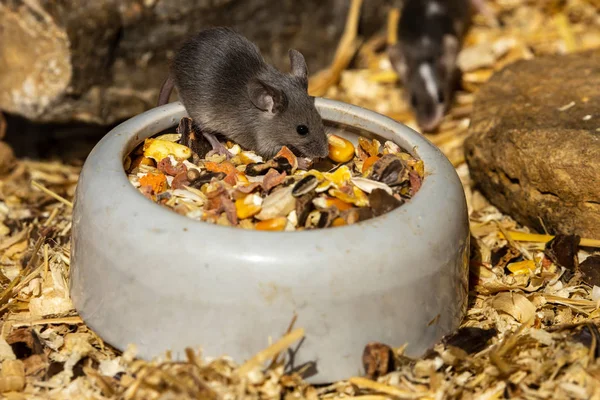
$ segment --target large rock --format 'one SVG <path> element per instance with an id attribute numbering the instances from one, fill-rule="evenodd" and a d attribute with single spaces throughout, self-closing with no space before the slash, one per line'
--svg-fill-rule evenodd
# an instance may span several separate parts
<path id="1" fill-rule="evenodd" d="M 494 205 L 520 222 L 541 232 L 546 227 L 551 233 L 578 234 L 585 237 L 600 238 L 600 49 L 563 56 L 552 56 L 514 63 L 494 75 L 478 93 L 471 120 L 470 135 L 465 144 L 465 153 L 472 177 L 483 193 Z"/>
<path id="2" fill-rule="evenodd" d="M 76 0 L 67 2 L 3 0 L 0 5 L 0 109 L 40 122 L 65 122 L 78 121 L 107 124 L 127 118 L 154 106 L 173 51 L 187 34 L 209 26 L 224 25 L 235 27 L 259 46 L 268 60 L 284 70 L 289 70 L 287 51 L 291 46 L 304 52 L 310 71 L 315 72 L 330 63 L 344 27 L 350 1 L 346 0 L 120 0 Z M 363 3 L 360 30 L 367 36 L 385 25 L 388 0 L 370 0 Z"/>

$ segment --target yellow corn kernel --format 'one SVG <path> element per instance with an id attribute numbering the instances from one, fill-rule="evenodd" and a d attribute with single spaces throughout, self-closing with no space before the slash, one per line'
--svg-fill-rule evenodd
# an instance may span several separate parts
<path id="1" fill-rule="evenodd" d="M 379 160 L 379 157 L 377 156 L 370 156 L 363 162 L 362 173 L 366 173 L 373 165 L 375 162 Z"/>
<path id="2" fill-rule="evenodd" d="M 418 160 L 414 162 L 414 168 L 417 173 L 420 177 L 423 177 L 424 175 L 424 164 L 422 160 Z M 410 163 L 409 164 L 410 166 Z"/>
<path id="3" fill-rule="evenodd" d="M 251 194 L 236 200 L 235 204 L 237 215 L 239 219 L 243 219 L 251 217 L 255 215 L 261 211 L 262 207 L 262 198 L 257 194 Z"/>
<path id="4" fill-rule="evenodd" d="M 528 275 L 536 269 L 536 266 L 533 260 L 525 260 L 518 262 L 511 263 L 506 267 L 515 275 Z"/>
<path id="5" fill-rule="evenodd" d="M 154 138 L 158 140 L 163 140 L 171 142 L 178 142 L 180 139 L 182 135 L 181 134 L 173 133 L 167 133 L 169 134 L 164 134 Z"/>
<path id="6" fill-rule="evenodd" d="M 239 172 L 237 173 L 236 174 L 236 178 L 238 183 L 240 182 L 246 184 L 250 183 L 246 176 L 243 172 Z"/>
<path id="7" fill-rule="evenodd" d="M 176 160 L 181 161 L 188 159 L 192 155 L 191 149 L 183 145 L 165 140 L 162 140 L 149 138 L 145 140 L 143 148 L 145 158 L 146 157 L 151 158 L 158 162 L 170 155 L 172 155 Z"/>
<path id="8" fill-rule="evenodd" d="M 379 150 L 381 145 L 380 142 L 375 139 L 369 140 L 363 137 L 359 137 L 358 140 L 359 146 L 370 156 L 376 156 L 379 154 Z"/>
<path id="9" fill-rule="evenodd" d="M 339 217 L 332 222 L 332 226 L 335 227 L 337 227 L 347 225 L 346 221 L 343 218 Z"/>
<path id="10" fill-rule="evenodd" d="M 324 173 L 323 175 L 325 179 L 333 183 L 338 186 L 342 186 L 349 182 L 352 177 L 352 174 L 349 168 L 345 164 L 332 173 Z"/>
<path id="11" fill-rule="evenodd" d="M 256 230 L 271 231 L 281 231 L 285 229 L 287 222 L 287 217 L 276 217 L 258 222 L 255 226 Z"/>
<path id="12" fill-rule="evenodd" d="M 326 209 L 333 207 L 337 207 L 339 211 L 343 211 L 351 209 L 352 205 L 337 198 L 333 197 L 319 197 L 313 200 L 314 205 L 321 208 Z"/>
<path id="13" fill-rule="evenodd" d="M 155 166 L 155 162 L 151 159 L 143 156 L 139 156 L 133 160 L 132 163 L 131 167 L 134 168 L 139 166 L 140 165 Z"/>
<path id="14" fill-rule="evenodd" d="M 260 156 L 252 152 L 244 151 L 245 152 L 241 152 L 238 156 L 239 157 L 241 162 L 246 165 L 249 164 L 254 163 L 263 162 L 263 158 Z"/>
<path id="15" fill-rule="evenodd" d="M 335 135 L 329 135 L 328 139 L 329 145 L 329 158 L 334 161 L 340 163 L 348 162 L 354 157 L 355 151 L 354 145 L 349 141 L 339 136 Z"/>
<path id="16" fill-rule="evenodd" d="M 328 192 L 331 195 L 346 203 L 350 203 L 360 207 L 368 206 L 369 204 L 368 197 L 358 188 L 353 186 L 353 195 L 349 195 L 342 191 L 337 189 L 332 189 Z"/>

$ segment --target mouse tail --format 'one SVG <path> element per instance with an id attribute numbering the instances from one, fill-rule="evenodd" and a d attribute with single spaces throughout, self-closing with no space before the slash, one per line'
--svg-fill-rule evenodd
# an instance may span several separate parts
<path id="1" fill-rule="evenodd" d="M 169 99 L 170 96 L 174 86 L 174 82 L 170 74 L 163 83 L 159 94 L 157 106 L 161 106 L 168 103 Z"/>

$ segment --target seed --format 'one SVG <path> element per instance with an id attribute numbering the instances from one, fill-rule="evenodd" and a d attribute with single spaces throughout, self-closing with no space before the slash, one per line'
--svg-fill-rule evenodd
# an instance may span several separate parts
<path id="1" fill-rule="evenodd" d="M 374 189 L 369 196 L 369 200 L 374 217 L 375 216 L 382 215 L 389 212 L 402 205 L 404 203 L 393 196 L 388 194 L 385 190 L 381 189 Z"/>
<path id="2" fill-rule="evenodd" d="M 263 203 L 261 212 L 255 216 L 260 220 L 265 220 L 281 216 L 285 216 L 295 209 L 296 203 L 296 198 L 293 197 L 291 193 L 292 187 L 282 187 L 284 188 L 277 189 L 265 198 Z"/>
<path id="3" fill-rule="evenodd" d="M 282 156 L 278 156 L 280 157 L 276 157 L 272 160 L 277 164 L 273 167 L 280 172 L 286 172 L 287 176 L 291 174 L 293 168 L 288 159 Z"/>
<path id="4" fill-rule="evenodd" d="M 392 189 L 387 185 L 381 182 L 376 181 L 369 179 L 356 177 L 351 179 L 351 182 L 357 187 L 363 191 L 367 193 L 371 193 L 375 189 L 379 188 L 385 190 L 388 194 L 392 195 L 393 193 Z"/>
<path id="5" fill-rule="evenodd" d="M 199 170 L 197 169 L 189 169 L 187 172 L 187 180 L 192 183 L 194 182 L 201 177 L 201 174 Z"/>
<path id="6" fill-rule="evenodd" d="M 254 227 L 258 230 L 269 231 L 283 231 L 287 223 L 287 217 L 276 217 L 274 218 L 258 222 Z"/>
<path id="7" fill-rule="evenodd" d="M 316 176 L 312 175 L 307 175 L 295 184 L 291 194 L 295 197 L 299 197 L 305 194 L 310 192 L 316 188 L 319 182 Z"/>
<path id="8" fill-rule="evenodd" d="M 329 227 L 339 214 L 339 211 L 335 208 L 325 210 L 321 210 L 319 219 L 317 223 L 317 227 L 320 228 L 324 228 Z"/>
<path id="9" fill-rule="evenodd" d="M 191 186 L 195 188 L 199 188 L 203 185 L 210 182 L 214 179 L 219 180 L 225 178 L 226 174 L 222 172 L 210 172 L 201 175 L 192 182 L 191 181 Z"/>
<path id="10" fill-rule="evenodd" d="M 396 143 L 389 141 L 384 142 L 384 147 L 383 154 L 396 154 L 402 152 L 402 149 Z"/>
<path id="11" fill-rule="evenodd" d="M 281 173 L 285 171 L 288 176 L 291 173 L 292 167 L 288 160 L 284 157 L 280 157 L 270 160 L 265 163 L 256 163 L 248 164 L 245 171 L 247 175 L 252 177 L 266 174 L 270 168 L 274 168 L 276 170 Z"/>
<path id="12" fill-rule="evenodd" d="M 295 207 L 298 222 L 298 226 L 304 226 L 308 217 L 310 213 L 314 208 L 313 200 L 317 193 L 309 191 L 309 192 L 303 195 L 297 199 Z"/>
<path id="13" fill-rule="evenodd" d="M 286 159 L 289 163 L 291 167 L 291 172 L 295 171 L 298 167 L 298 160 L 296 156 L 288 147 L 284 146 L 283 146 L 279 152 L 278 152 L 274 158 L 275 159 L 282 157 Z"/>
<path id="14" fill-rule="evenodd" d="M 374 180 L 385 183 L 390 186 L 393 186 L 402 183 L 404 179 L 404 175 L 405 167 L 403 161 L 395 155 L 386 155 L 373 164 L 373 168 L 368 178 Z"/>
<path id="15" fill-rule="evenodd" d="M 364 368 L 367 376 L 371 379 L 375 380 L 379 377 L 386 374 L 394 369 L 394 357 L 393 350 L 388 346 L 384 344 L 376 342 L 370 342 L 365 347 L 362 358 Z"/>
<path id="16" fill-rule="evenodd" d="M 329 147 L 329 158 L 334 161 L 340 163 L 348 162 L 354 157 L 355 151 L 354 145 L 348 140 L 336 135 L 331 135 L 328 137 Z"/>

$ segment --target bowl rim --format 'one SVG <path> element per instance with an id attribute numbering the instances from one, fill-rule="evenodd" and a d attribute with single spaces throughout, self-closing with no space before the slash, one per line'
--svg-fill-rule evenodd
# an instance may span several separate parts
<path id="1" fill-rule="evenodd" d="M 130 183 L 123 164 L 125 158 L 132 150 L 146 139 L 162 131 L 176 126 L 181 118 L 188 115 L 182 103 L 177 101 L 148 110 L 121 123 L 106 134 L 97 144 L 87 159 L 96 159 L 100 154 L 107 167 L 105 181 L 112 186 L 127 186 L 123 195 L 130 196 L 135 193 L 140 213 L 164 213 L 169 215 L 173 222 L 190 222 L 208 229 L 226 230 L 237 235 L 265 236 L 270 239 L 275 235 L 316 235 L 324 231 L 346 231 L 354 229 L 372 229 L 386 219 L 401 218 L 405 215 L 415 214 L 422 215 L 428 198 L 441 186 L 461 183 L 452 164 L 437 147 L 421 134 L 405 125 L 379 113 L 365 108 L 335 100 L 316 97 L 315 104 L 324 121 L 328 121 L 361 129 L 397 144 L 404 150 L 423 161 L 425 174 L 422 185 L 418 192 L 401 206 L 385 214 L 354 224 L 331 228 L 296 231 L 263 231 L 240 229 L 236 227 L 216 225 L 195 220 L 160 206 L 153 201 L 145 197 Z"/>

